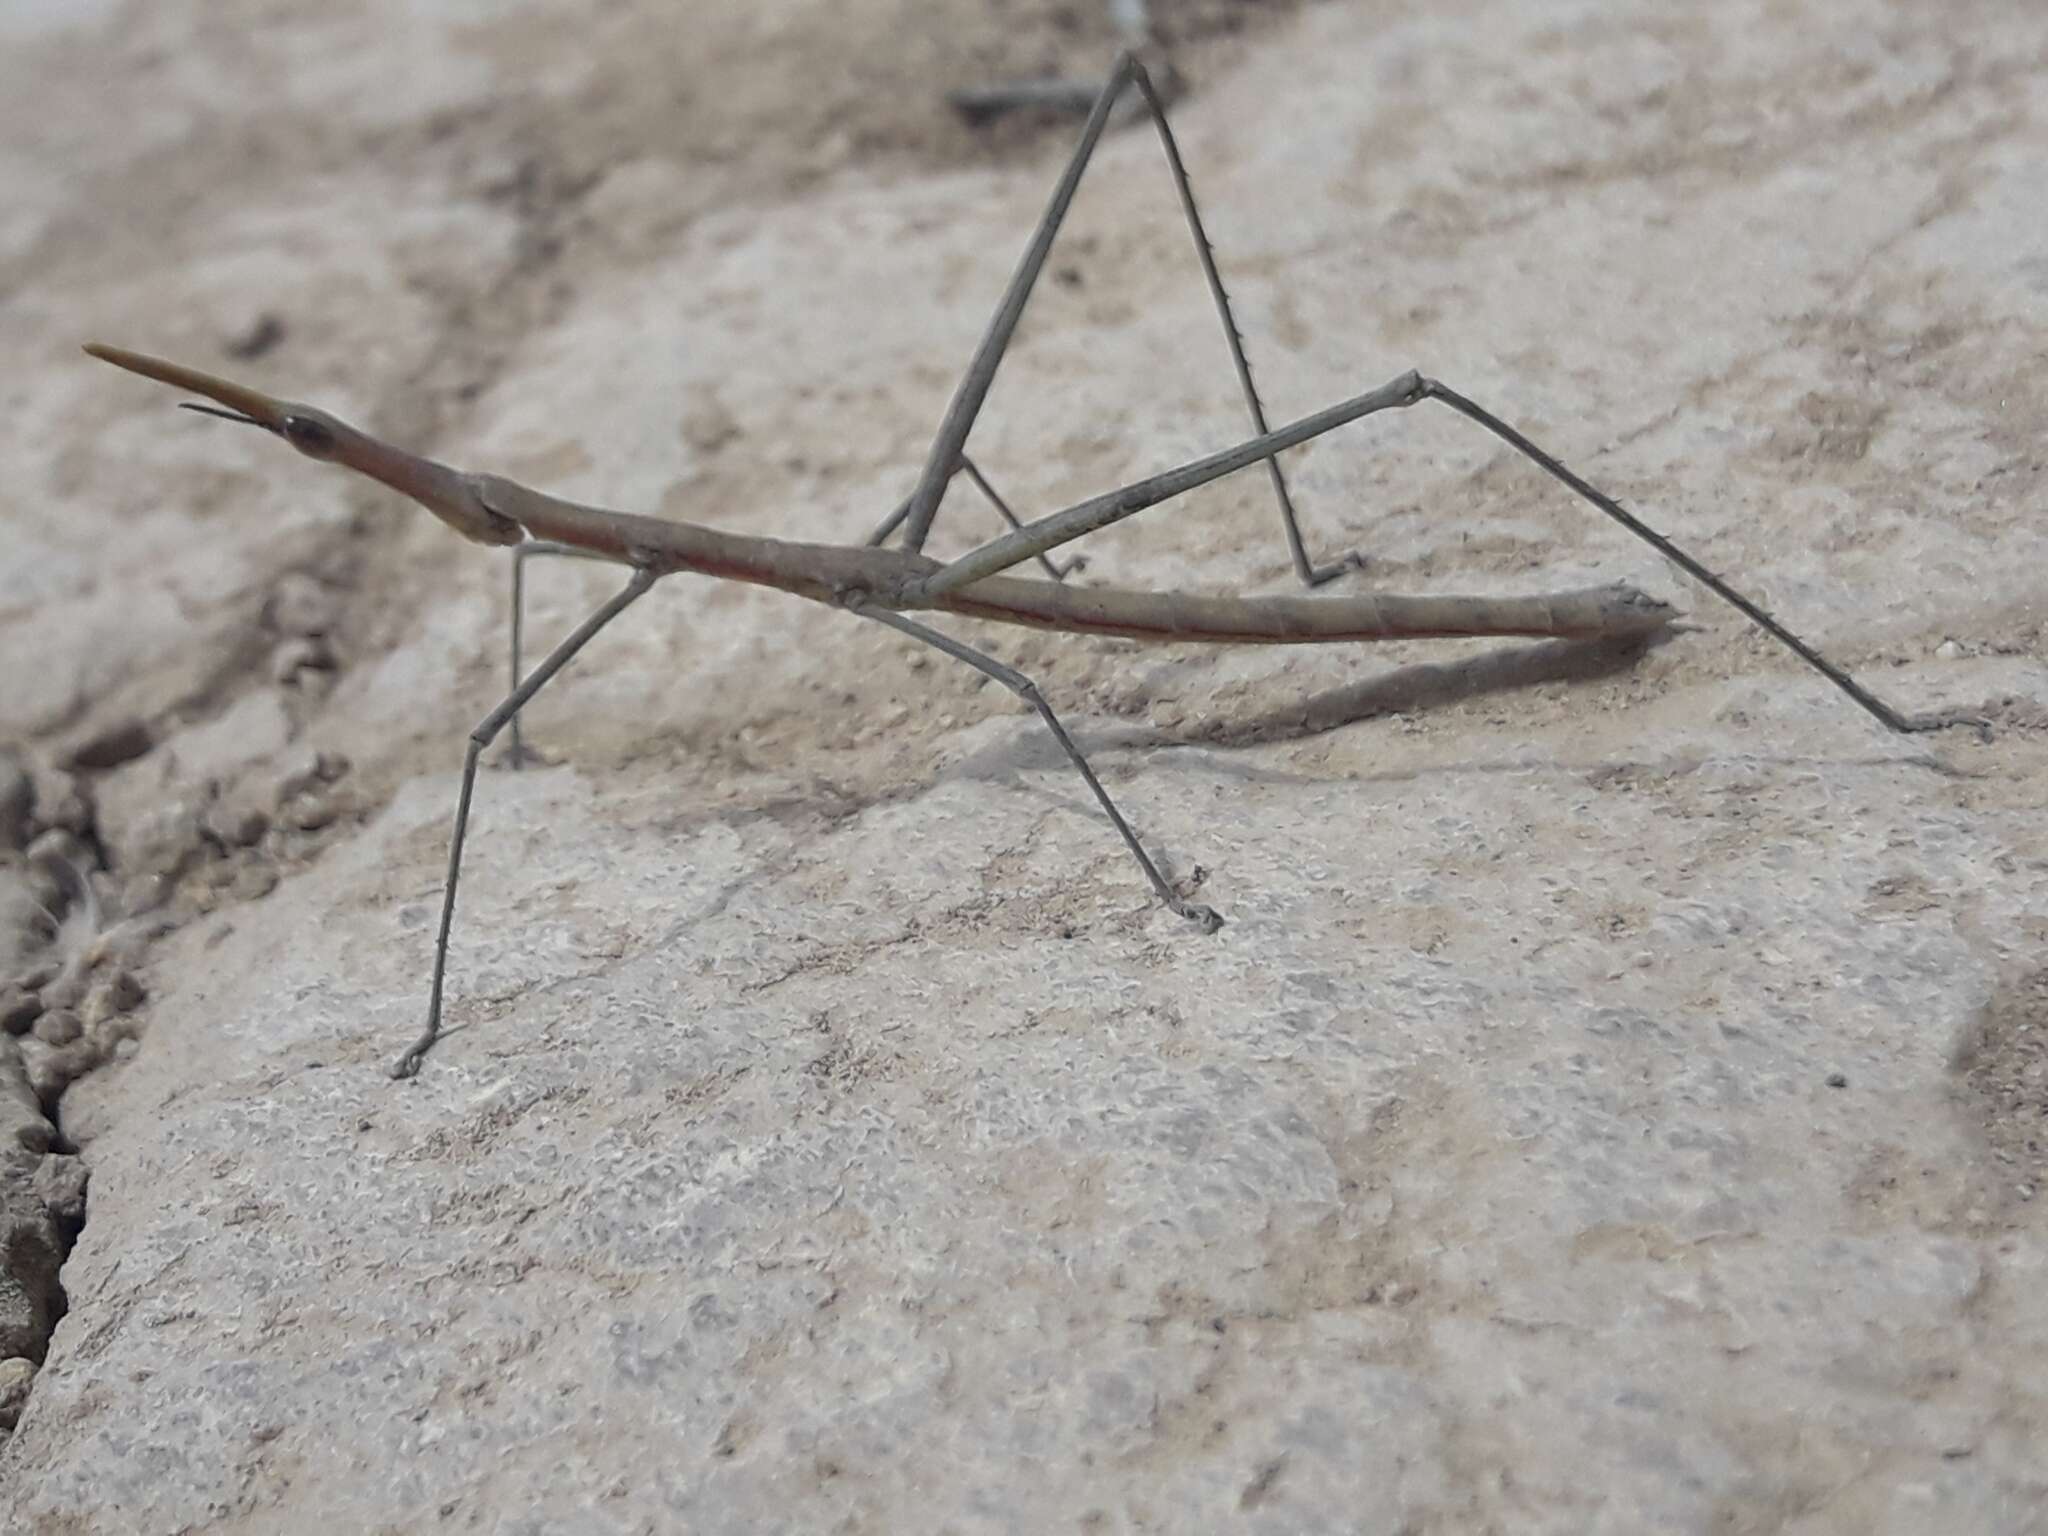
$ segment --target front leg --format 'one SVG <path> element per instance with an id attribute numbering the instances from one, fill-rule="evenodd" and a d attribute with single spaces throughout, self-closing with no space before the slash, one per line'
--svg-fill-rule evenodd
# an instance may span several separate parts
<path id="1" fill-rule="evenodd" d="M 428 1016 L 421 1035 L 392 1066 L 390 1076 L 400 1079 L 413 1077 L 439 1036 L 449 942 L 467 824 L 481 753 L 506 725 L 515 720 L 521 708 L 615 617 L 647 591 L 658 578 L 657 571 L 637 566 L 625 587 L 579 626 L 470 733 L 453 825 L 431 981 Z"/>

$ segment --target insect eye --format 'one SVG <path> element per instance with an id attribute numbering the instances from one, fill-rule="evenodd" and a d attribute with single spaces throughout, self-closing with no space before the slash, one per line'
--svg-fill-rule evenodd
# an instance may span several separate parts
<path id="1" fill-rule="evenodd" d="M 293 447 L 310 456 L 327 457 L 336 447 L 333 431 L 321 421 L 304 415 L 292 414 L 284 417 L 280 429 L 284 437 Z"/>

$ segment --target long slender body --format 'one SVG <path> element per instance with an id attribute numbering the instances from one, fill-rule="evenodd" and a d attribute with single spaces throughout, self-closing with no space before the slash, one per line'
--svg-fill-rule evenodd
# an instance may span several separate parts
<path id="1" fill-rule="evenodd" d="M 505 726 L 515 725 L 521 708 L 613 619 L 665 575 L 685 571 L 773 587 L 879 622 L 976 669 L 1020 697 L 1038 713 L 1166 907 L 1211 933 L 1223 924 L 1214 909 L 1190 900 L 1162 873 L 1036 685 L 1005 663 L 904 615 L 923 610 L 1043 629 L 1161 641 L 1288 644 L 1451 636 L 1623 637 L 1650 634 L 1676 617 L 1673 608 L 1622 585 L 1536 597 L 1234 597 L 1089 589 L 1001 574 L 1028 559 L 1045 560 L 1052 549 L 1254 463 L 1267 467 L 1297 575 L 1311 586 L 1355 563 L 1354 556 L 1320 568 L 1309 561 L 1277 456 L 1284 450 L 1374 413 L 1435 401 L 1478 425 L 1741 611 L 1894 732 L 1926 731 L 1971 720 L 1961 713 L 1903 716 L 1754 602 L 1500 418 L 1440 382 L 1410 370 L 1367 392 L 1275 429 L 1268 425 L 1172 132 L 1141 64 L 1121 56 L 939 429 L 914 492 L 865 547 L 848 547 L 763 538 L 575 504 L 492 475 L 465 473 L 382 442 L 323 412 L 155 357 L 94 344 L 86 351 L 117 366 L 209 398 L 196 409 L 266 429 L 308 456 L 360 472 L 413 499 L 474 543 L 514 546 L 513 690 L 470 733 L 453 826 L 425 1031 L 392 1069 L 410 1077 L 437 1038 L 463 846 L 481 753 Z M 1229 448 L 1021 525 L 962 452 L 986 393 L 1118 92 L 1134 83 L 1158 128 L 1256 435 Z M 518 602 L 523 557 L 530 552 L 579 554 L 630 567 L 628 583 L 528 673 L 520 672 Z M 964 469 L 1012 525 L 1012 531 L 943 566 L 920 552 L 948 483 Z M 902 550 L 877 547 L 893 528 L 908 521 Z"/>
<path id="2" fill-rule="evenodd" d="M 772 587 L 837 606 L 853 596 L 871 607 L 903 611 L 929 610 L 1033 628 L 1155 641 L 1294 644 L 1457 636 L 1618 637 L 1650 633 L 1675 618 L 1676 610 L 1623 584 L 1535 597 L 1394 596 L 1390 595 L 1237 597 L 1084 588 L 1042 580 L 994 576 L 928 596 L 925 585 L 944 568 L 937 560 L 898 549 L 828 545 L 736 534 L 686 522 L 636 516 L 569 502 L 493 476 L 467 476 L 482 504 L 531 536 L 660 573 L 685 571 Z"/>
<path id="3" fill-rule="evenodd" d="M 767 586 L 827 604 L 899 611 L 935 611 L 1032 628 L 1154 641 L 1289 644 L 1469 636 L 1624 637 L 1652 633 L 1676 618 L 1676 610 L 1623 584 L 1531 597 L 1353 595 L 1236 597 L 1078 587 L 1058 582 L 991 575 L 953 586 L 937 580 L 949 567 L 908 550 L 781 540 L 578 504 L 494 475 L 464 472 L 381 441 L 314 407 L 282 401 L 166 360 L 95 343 L 89 354 L 145 376 L 206 395 L 238 418 L 270 429 L 313 457 L 340 464 L 407 494 L 472 541 L 502 545 L 533 537 L 660 576 L 680 571 Z M 1273 440 L 1297 440 L 1305 424 L 1296 422 L 1240 448 L 1083 504 L 1088 509 L 1114 504 L 1125 513 L 1268 456 Z M 1346 417 L 1341 406 L 1304 420 L 1321 430 Z M 1384 389 L 1359 397 L 1360 403 L 1394 398 Z M 1055 513 L 1044 525 L 1077 520 Z"/>

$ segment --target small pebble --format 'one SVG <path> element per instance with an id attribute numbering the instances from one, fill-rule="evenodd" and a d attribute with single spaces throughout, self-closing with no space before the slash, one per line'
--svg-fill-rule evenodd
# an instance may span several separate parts
<path id="1" fill-rule="evenodd" d="M 317 780 L 317 759 L 306 759 L 279 776 L 274 785 L 273 802 L 280 810 L 291 800 L 312 787 Z"/>
<path id="2" fill-rule="evenodd" d="M 221 801 L 208 809 L 204 821 L 205 830 L 224 845 L 232 847 L 249 847 L 260 841 L 270 825 L 270 815 L 256 805 L 232 805 Z"/>
<path id="3" fill-rule="evenodd" d="M 123 886 L 120 904 L 122 911 L 138 916 L 153 912 L 167 900 L 175 887 L 173 882 L 158 874 L 145 872 L 136 876 Z"/>
<path id="4" fill-rule="evenodd" d="M 282 819 L 289 825 L 301 831 L 314 831 L 326 827 L 334 821 L 338 812 L 332 800 L 325 795 L 309 794 L 295 800 L 282 811 Z"/>
<path id="5" fill-rule="evenodd" d="M 25 1034 L 44 1011 L 44 1003 L 38 992 L 28 990 L 24 987 L 14 987 L 0 993 L 0 1029 L 11 1035 Z"/>
<path id="6" fill-rule="evenodd" d="M 47 1153 L 54 1140 L 54 1131 L 48 1120 L 38 1115 L 17 1125 L 15 1136 L 18 1145 L 28 1152 L 39 1155 Z"/>
<path id="7" fill-rule="evenodd" d="M 48 1214 L 61 1221 L 79 1223 L 85 1218 L 90 1171 L 83 1158 L 75 1155 L 55 1154 L 44 1157 L 33 1176 L 32 1187 Z"/>
<path id="8" fill-rule="evenodd" d="M 89 972 L 82 966 L 63 970 L 41 990 L 41 1001 L 47 1011 L 76 1009 L 82 1002 L 89 984 Z"/>
<path id="9" fill-rule="evenodd" d="M 88 1043 L 82 1040 L 53 1048 L 31 1038 L 21 1040 L 20 1049 L 29 1085 L 47 1111 L 56 1105 L 69 1085 L 98 1063 L 97 1056 Z"/>
<path id="10" fill-rule="evenodd" d="M 36 963 L 21 973 L 17 979 L 17 985 L 26 991 L 39 992 L 60 974 L 61 966 L 57 961 L 45 960 Z"/>
<path id="11" fill-rule="evenodd" d="M 83 1025 L 79 1016 L 67 1008 L 45 1012 L 34 1024 L 34 1038 L 53 1047 L 67 1045 L 79 1039 L 83 1032 Z"/>
<path id="12" fill-rule="evenodd" d="M 293 637 L 283 641 L 273 651 L 270 664 L 272 681 L 284 686 L 296 686 L 304 673 L 324 673 L 332 671 L 335 665 L 333 653 L 323 638 Z"/>
<path id="13" fill-rule="evenodd" d="M 233 895 L 242 900 L 253 900 L 266 895 L 278 885 L 279 877 L 276 868 L 268 864 L 253 864 L 243 867 L 235 876 L 231 888 Z"/>
<path id="14" fill-rule="evenodd" d="M 138 716 L 123 716 L 103 725 L 76 743 L 63 758 L 65 766 L 76 771 L 95 771 L 109 769 L 145 755 L 154 746 L 153 736 L 148 723 Z"/>
<path id="15" fill-rule="evenodd" d="M 82 1011 L 83 1024 L 88 1029 L 96 1031 L 108 1021 L 126 1015 L 135 1006 L 133 1002 L 122 1004 L 123 994 L 108 980 L 95 985 L 86 999 Z"/>
<path id="16" fill-rule="evenodd" d="M 12 1357 L 0 1362 L 0 1429 L 11 1433 L 17 1426 L 25 1408 L 36 1373 L 35 1362 L 25 1357 Z"/>
<path id="17" fill-rule="evenodd" d="M 1838 1071 L 1827 1074 L 1825 1081 L 1827 1086 L 1838 1089 L 1845 1088 L 1848 1084 L 1848 1079 L 1845 1073 Z"/>
<path id="18" fill-rule="evenodd" d="M 175 800 L 159 806 L 143 817 L 137 829 L 126 841 L 132 850 L 126 863 L 135 871 L 158 874 L 168 881 L 174 881 L 203 853 L 205 844 L 200 807 L 186 800 Z"/>
<path id="19" fill-rule="evenodd" d="M 346 756 L 338 753 L 320 752 L 310 758 L 304 759 L 279 777 L 274 787 L 274 803 L 281 808 L 289 801 L 315 788 L 318 784 L 335 782 L 347 773 L 351 765 Z"/>
<path id="20" fill-rule="evenodd" d="M 89 1022 L 84 1040 L 93 1052 L 95 1061 L 103 1060 L 118 1047 L 119 1043 L 139 1037 L 144 1029 L 144 1014 L 111 1014 Z"/>
<path id="21" fill-rule="evenodd" d="M 302 698 L 314 702 L 322 700 L 334 689 L 339 676 L 338 671 L 330 669 L 302 669 L 291 684 L 292 690 Z"/>

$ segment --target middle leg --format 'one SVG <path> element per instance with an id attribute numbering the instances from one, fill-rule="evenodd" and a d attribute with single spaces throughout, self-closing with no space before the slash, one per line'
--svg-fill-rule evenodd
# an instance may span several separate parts
<path id="1" fill-rule="evenodd" d="M 963 453 L 960 457 L 956 472 L 964 472 L 1011 530 L 1021 532 L 1024 526 L 1004 498 L 998 493 L 973 460 Z M 906 497 L 869 536 L 866 542 L 869 547 L 880 547 L 908 516 L 913 502 L 913 497 Z M 1059 581 L 1085 566 L 1087 556 L 1076 554 L 1062 566 L 1041 553 L 1034 558 L 1052 581 Z"/>
<path id="2" fill-rule="evenodd" d="M 1178 915 L 1195 923 L 1206 933 L 1216 932 L 1224 924 L 1221 915 L 1207 905 L 1185 901 L 1165 878 L 1031 678 L 941 632 L 904 617 L 893 611 L 852 604 L 848 610 L 904 633 L 980 671 L 1026 701 L 1037 712 L 1113 824 L 1161 902 Z"/>

